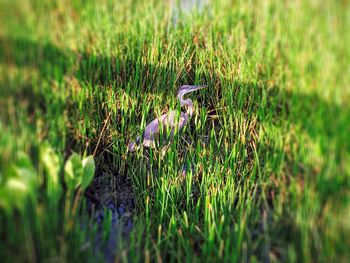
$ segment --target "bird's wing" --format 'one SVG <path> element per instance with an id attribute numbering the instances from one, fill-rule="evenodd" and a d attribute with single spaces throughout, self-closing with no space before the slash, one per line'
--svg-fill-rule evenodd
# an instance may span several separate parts
<path id="1" fill-rule="evenodd" d="M 188 115 L 185 113 L 181 112 L 179 119 L 177 119 L 176 114 L 177 114 L 176 110 L 175 110 L 164 114 L 150 122 L 145 128 L 145 129 L 143 137 L 143 145 L 149 147 L 154 145 L 154 141 L 159 134 L 160 130 L 160 125 L 163 125 L 164 131 L 165 133 L 167 128 L 171 129 L 171 134 L 170 132 L 171 137 L 174 133 L 174 130 L 177 124 L 179 129 L 182 129 L 187 123 L 188 119 Z"/>
<path id="2" fill-rule="evenodd" d="M 183 112 L 181 112 L 181 113 L 178 125 L 180 131 L 180 129 L 181 129 L 187 124 L 188 120 L 188 114 Z"/>
<path id="3" fill-rule="evenodd" d="M 160 133 L 159 132 L 159 123 L 158 119 L 155 119 L 149 123 L 145 128 L 144 135 L 143 137 L 146 138 L 150 138 L 154 136 L 154 134 Z"/>
<path id="4" fill-rule="evenodd" d="M 143 136 L 143 145 L 149 147 L 154 147 L 154 138 L 159 132 L 159 124 L 158 119 L 156 119 L 152 121 L 145 127 L 145 130 Z"/>
<path id="5" fill-rule="evenodd" d="M 164 126 L 164 127 L 168 127 L 174 130 L 174 129 L 177 125 L 179 129 L 181 129 L 187 124 L 188 118 L 188 114 L 183 112 L 181 112 L 180 116 L 177 116 L 177 111 L 175 110 L 161 116 L 159 120 Z"/>
<path id="6" fill-rule="evenodd" d="M 166 118 L 168 114 L 164 114 L 150 122 L 145 128 L 144 135 L 143 137 L 147 139 L 154 139 L 154 136 L 158 134 L 159 133 L 159 129 L 161 124 L 164 124 Z"/>
<path id="7" fill-rule="evenodd" d="M 163 125 L 164 125 L 164 128 L 169 127 L 173 128 L 174 126 L 175 128 L 176 122 L 176 111 L 174 110 L 172 111 L 167 113 L 165 117 L 161 120 Z M 165 115 L 160 116 L 162 117 Z"/>

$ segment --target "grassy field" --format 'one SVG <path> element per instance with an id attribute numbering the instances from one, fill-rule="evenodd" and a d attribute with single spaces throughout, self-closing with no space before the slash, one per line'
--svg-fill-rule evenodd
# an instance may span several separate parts
<path id="1" fill-rule="evenodd" d="M 0 2 L 0 201 L 0 255 L 4 262 L 66 261 L 77 262 L 81 261 L 152 262 L 349 262 L 350 256 L 350 1 L 277 1 L 240 1 L 216 0 L 194 7 L 163 1 L 78 1 L 6 0 Z M 126 153 L 127 146 L 142 130 L 150 120 L 172 109 L 179 109 L 176 96 L 178 88 L 185 84 L 205 84 L 209 87 L 190 95 L 196 106 L 195 112 L 185 130 L 176 134 L 169 149 L 141 149 L 134 153 Z M 87 189 L 67 186 L 67 160 L 74 151 L 81 156 L 93 155 L 96 167 L 94 180 Z M 125 210 L 120 217 L 120 230 L 112 232 L 110 203 Z M 90 202 L 95 207 L 107 207 L 102 226 L 95 221 Z M 118 236 L 111 248 L 109 240 L 113 234 Z M 132 222 L 131 230 L 124 231 L 126 222 Z M 102 233 L 99 242 L 93 241 Z"/>

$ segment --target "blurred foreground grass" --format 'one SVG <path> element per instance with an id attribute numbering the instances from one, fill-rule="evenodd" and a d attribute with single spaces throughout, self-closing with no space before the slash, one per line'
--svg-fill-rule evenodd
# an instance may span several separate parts
<path id="1" fill-rule="evenodd" d="M 52 206 L 46 185 L 50 172 L 43 172 L 42 145 L 49 145 L 57 155 L 56 168 L 63 179 L 63 164 L 73 151 L 83 154 L 95 154 L 96 178 L 89 190 L 100 198 L 99 203 L 110 201 L 120 203 L 127 199 L 135 199 L 136 209 L 132 210 L 134 228 L 131 233 L 120 237 L 114 254 L 120 261 L 238 261 L 345 262 L 350 260 L 350 110 L 349 106 L 350 90 L 350 6 L 348 1 L 212 1 L 195 9 L 184 10 L 168 1 L 76 1 L 4 1 L 0 3 L 0 129 L 0 187 L 6 185 L 11 167 L 26 167 L 40 175 L 40 187 L 34 188 L 42 197 L 34 204 L 29 200 L 24 213 L 16 209 L 10 213 L 0 212 L 2 244 L 0 254 L 6 261 L 31 261 L 51 259 L 97 261 L 104 259 L 91 241 L 90 228 L 80 227 L 90 221 L 91 229 L 96 228 L 82 206 L 78 223 L 68 233 L 62 220 L 67 190 L 64 186 L 61 199 Z M 209 89 L 192 96 L 198 109 L 185 131 L 177 136 L 165 155 L 157 150 L 126 154 L 126 146 L 141 130 L 148 121 L 172 108 L 177 108 L 176 91 L 182 84 L 207 84 Z M 31 159 L 23 161 L 23 153 Z"/>

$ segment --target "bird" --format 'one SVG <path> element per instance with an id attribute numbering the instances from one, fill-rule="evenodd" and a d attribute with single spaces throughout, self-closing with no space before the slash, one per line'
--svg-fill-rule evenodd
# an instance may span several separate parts
<path id="1" fill-rule="evenodd" d="M 170 138 L 174 135 L 175 129 L 177 125 L 179 131 L 188 123 L 189 118 L 193 115 L 194 110 L 194 106 L 192 100 L 188 98 L 184 100 L 184 95 L 197 90 L 202 89 L 208 87 L 205 85 L 184 85 L 179 88 L 177 96 L 181 107 L 186 107 L 186 112 L 180 112 L 179 118 L 177 118 L 178 115 L 176 110 L 174 110 L 164 114 L 148 123 L 145 129 L 142 137 L 138 136 L 134 142 L 129 143 L 128 148 L 128 152 L 134 152 L 139 148 L 141 144 L 146 147 L 155 148 L 156 144 L 156 140 L 160 137 L 162 127 L 164 131 L 170 131 Z"/>

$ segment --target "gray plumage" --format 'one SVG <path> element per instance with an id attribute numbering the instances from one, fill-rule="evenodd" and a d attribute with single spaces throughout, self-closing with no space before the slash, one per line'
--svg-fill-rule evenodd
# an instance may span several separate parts
<path id="1" fill-rule="evenodd" d="M 156 146 L 156 142 L 159 138 L 160 133 L 161 125 L 163 126 L 163 134 L 166 134 L 166 130 L 170 131 L 170 139 L 174 134 L 176 126 L 178 127 L 178 130 L 180 130 L 187 124 L 189 119 L 193 115 L 194 107 L 191 99 L 183 99 L 183 96 L 186 94 L 205 87 L 207 86 L 196 86 L 184 85 L 179 89 L 177 97 L 178 97 L 181 107 L 186 106 L 186 112 L 181 112 L 179 118 L 177 118 L 177 111 L 175 110 L 162 115 L 149 123 L 145 128 L 144 133 L 142 137 L 138 136 L 135 142 L 130 143 L 128 146 L 128 150 L 132 152 L 136 151 L 142 140 L 142 144 L 146 147 L 150 147 L 154 148 Z"/>

